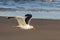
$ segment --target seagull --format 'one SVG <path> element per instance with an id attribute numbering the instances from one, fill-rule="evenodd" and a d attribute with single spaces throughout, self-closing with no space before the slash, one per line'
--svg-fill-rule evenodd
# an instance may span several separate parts
<path id="1" fill-rule="evenodd" d="M 30 24 L 31 18 L 32 20 L 32 15 L 30 14 L 26 14 L 25 17 L 18 16 L 14 17 L 16 19 L 18 23 L 18 26 L 16 26 L 16 29 L 21 29 L 19 28 L 23 29 L 27 29 L 25 30 L 29 29 L 33 29 L 34 27 L 31 25 Z M 13 18 L 13 17 L 8 17 L 8 19 Z"/>

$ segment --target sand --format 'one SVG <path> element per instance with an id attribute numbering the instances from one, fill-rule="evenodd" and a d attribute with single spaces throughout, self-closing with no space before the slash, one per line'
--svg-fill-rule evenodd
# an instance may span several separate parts
<path id="1" fill-rule="evenodd" d="M 9 19 L 8 19 L 4 17 L 0 17 L 0 40 L 60 40 L 60 20 L 53 20 L 39 19 L 32 19 L 31 24 L 32 25 L 35 27 L 33 30 L 23 30 L 19 29 L 21 30 L 16 30 L 15 27 L 16 26 L 19 24 L 17 23 L 16 19 L 13 18 Z"/>

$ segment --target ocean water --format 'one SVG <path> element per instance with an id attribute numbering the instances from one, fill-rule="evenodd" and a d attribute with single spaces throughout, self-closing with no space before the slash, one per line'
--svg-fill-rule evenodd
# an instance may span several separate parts
<path id="1" fill-rule="evenodd" d="M 26 2 L 28 1 L 23 2 L 25 1 L 21 2 L 23 1 L 19 2 L 21 1 L 18 2 L 10 1 L 5 2 L 4 0 L 4 2 L 0 2 L 0 16 L 6 16 L 10 17 L 11 16 L 23 16 L 23 18 L 25 14 L 32 14 L 33 16 L 33 18 L 44 19 L 60 19 L 60 11 L 59 13 L 60 9 L 60 2 L 46 2 L 34 1 Z M 2 10 L 2 11 L 1 12 L 1 10 Z M 3 12 L 3 10 L 4 10 L 4 11 Z M 6 10 L 7 10 L 7 11 L 6 12 Z M 10 11 L 9 12 L 9 10 L 10 10 Z M 12 11 L 11 12 L 11 10 L 12 10 Z M 16 11 L 13 11 L 14 10 Z M 22 11 L 21 12 L 21 10 L 22 10 Z M 29 10 L 31 11 L 28 11 Z M 34 10 L 36 11 L 33 11 Z M 46 11 L 47 10 L 49 11 Z M 51 11 L 52 10 L 54 11 Z"/>
<path id="2" fill-rule="evenodd" d="M 39 10 L 43 9 L 48 10 L 60 10 L 60 2 L 47 2 L 35 1 L 29 1 L 31 2 L 23 1 L 19 2 L 21 1 L 18 2 L 10 1 L 5 2 L 7 1 L 2 1 L 4 2 L 0 2 L 0 8 L 9 8 L 7 9 L 11 8 L 10 9 L 23 10 Z"/>
<path id="3" fill-rule="evenodd" d="M 42 19 L 60 19 L 60 12 L 56 11 L 57 12 L 53 11 L 48 11 L 50 12 L 42 11 L 3 11 L 5 12 L 1 11 L 0 12 L 0 16 L 7 17 L 8 17 L 20 16 L 24 17 L 26 13 L 27 14 L 32 14 L 33 18 Z"/>

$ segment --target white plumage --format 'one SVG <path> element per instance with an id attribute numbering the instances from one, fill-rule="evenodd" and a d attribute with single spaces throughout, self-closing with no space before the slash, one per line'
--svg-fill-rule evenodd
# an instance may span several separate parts
<path id="1" fill-rule="evenodd" d="M 25 17 L 18 16 L 8 17 L 8 19 L 13 18 L 15 18 L 17 20 L 18 24 L 19 25 L 15 27 L 18 29 L 21 29 L 19 28 L 24 29 L 31 29 L 35 28 L 31 25 L 30 24 L 30 23 L 32 16 L 31 14 L 26 14 Z"/>
<path id="2" fill-rule="evenodd" d="M 24 17 L 20 17 L 20 16 L 15 17 L 17 20 L 19 25 L 17 27 L 20 27 L 21 29 L 33 29 L 33 26 L 31 26 L 29 21 L 29 24 L 26 24 L 25 19 Z M 30 21 L 30 20 L 29 20 Z"/>

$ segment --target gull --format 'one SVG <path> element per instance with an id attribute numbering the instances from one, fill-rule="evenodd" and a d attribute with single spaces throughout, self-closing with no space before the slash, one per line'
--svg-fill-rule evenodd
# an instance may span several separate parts
<path id="1" fill-rule="evenodd" d="M 18 26 L 16 26 L 16 29 L 21 29 L 19 28 L 23 29 L 27 29 L 25 30 L 29 29 L 33 29 L 34 27 L 31 25 L 30 24 L 31 18 L 32 20 L 32 15 L 30 14 L 26 14 L 25 17 L 17 16 L 14 17 L 17 21 L 18 22 Z M 8 17 L 8 19 L 13 18 L 13 17 Z"/>

